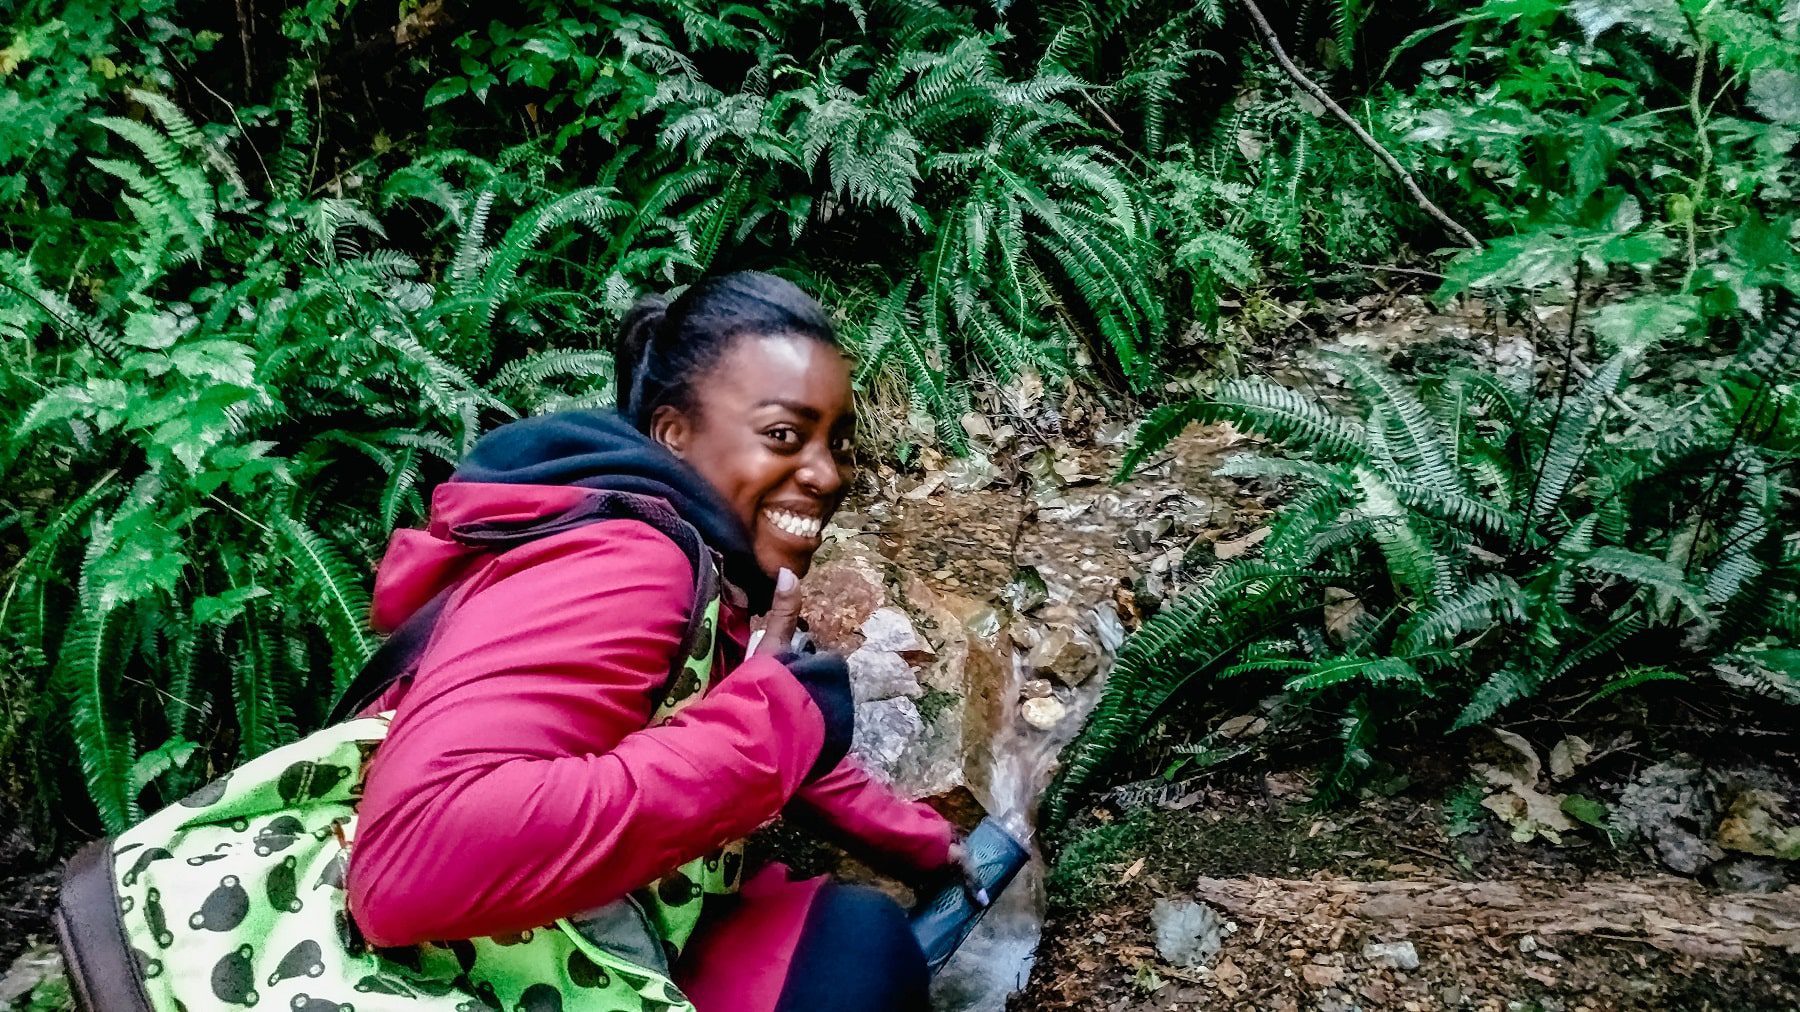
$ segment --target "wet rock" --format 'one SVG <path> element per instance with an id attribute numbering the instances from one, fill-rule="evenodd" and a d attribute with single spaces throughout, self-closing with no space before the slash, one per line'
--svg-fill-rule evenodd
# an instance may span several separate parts
<path id="1" fill-rule="evenodd" d="M 1040 612 L 1044 626 L 1030 628 L 1024 635 L 1030 637 L 1025 663 L 1035 676 L 1050 676 L 1070 687 L 1079 686 L 1098 671 L 1101 657 L 1100 646 L 1083 626 L 1080 614 L 1072 607 L 1065 605 L 1049 605 Z"/>
<path id="2" fill-rule="evenodd" d="M 1789 860 L 1800 860 L 1800 830 L 1787 815 L 1785 799 L 1774 791 L 1756 788 L 1741 789 L 1733 796 L 1725 817 L 1721 822 L 1715 836 L 1716 842 L 1725 849 L 1752 855 Z"/>
<path id="3" fill-rule="evenodd" d="M 1172 966 L 1190 968 L 1202 965 L 1220 950 L 1228 930 L 1226 921 L 1212 906 L 1189 899 L 1174 899 L 1159 898 L 1155 901 L 1151 914 L 1157 952 L 1160 958 Z"/>
<path id="4" fill-rule="evenodd" d="M 925 730 L 925 725 L 912 698 L 901 697 L 860 703 L 856 708 L 855 717 L 856 723 L 851 751 L 868 765 L 891 778 L 909 743 L 919 738 Z"/>
<path id="5" fill-rule="evenodd" d="M 909 660 L 923 660 L 935 655 L 935 651 L 917 632 L 910 618 L 901 610 L 891 607 L 882 607 L 875 610 L 860 626 L 864 649 L 892 652 Z"/>
<path id="6" fill-rule="evenodd" d="M 1769 858 L 1739 855 L 1726 858 L 1708 868 L 1708 877 L 1721 889 L 1737 892 L 1770 893 L 1781 892 L 1789 883 L 1788 867 L 1783 863 Z"/>
<path id="7" fill-rule="evenodd" d="M 897 653 L 865 646 L 850 653 L 846 658 L 853 697 L 859 703 L 903 697 L 915 698 L 923 695 L 924 691 L 907 661 Z"/>
<path id="8" fill-rule="evenodd" d="M 1621 831 L 1642 842 L 1654 857 L 1673 870 L 1690 876 L 1723 857 L 1723 851 L 1710 839 L 1717 816 L 1717 802 L 1704 774 L 1698 768 L 1667 761 L 1643 769 L 1622 791 L 1613 811 L 1614 823 Z"/>
<path id="9" fill-rule="evenodd" d="M 1384 943 L 1370 943 L 1364 946 L 1362 953 L 1363 958 L 1371 964 L 1408 972 L 1418 969 L 1420 961 L 1414 944 L 1410 940 Z"/>
<path id="10" fill-rule="evenodd" d="M 1057 726 L 1067 716 L 1067 707 L 1053 696 L 1026 699 L 1020 708 L 1025 722 L 1040 730 L 1050 730 Z"/>
<path id="11" fill-rule="evenodd" d="M 1005 595 L 1008 605 L 1015 614 L 1023 614 L 1045 604 L 1050 596 L 1046 581 L 1039 569 L 1033 565 L 1024 565 L 1017 569 L 1006 589 Z"/>
<path id="12" fill-rule="evenodd" d="M 1025 700 L 1048 697 L 1053 695 L 1053 687 L 1048 680 L 1035 678 L 1026 680 L 1021 687 L 1021 695 Z"/>
<path id="13" fill-rule="evenodd" d="M 816 564 L 802 585 L 801 615 L 805 619 L 810 636 L 820 649 L 847 654 L 863 644 L 862 626 L 884 602 L 883 579 L 878 569 L 866 559 L 852 555 Z"/>

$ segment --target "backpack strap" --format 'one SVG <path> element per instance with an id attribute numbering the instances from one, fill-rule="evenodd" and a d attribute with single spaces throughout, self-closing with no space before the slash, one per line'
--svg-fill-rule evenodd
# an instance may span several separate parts
<path id="1" fill-rule="evenodd" d="M 452 526 L 450 537 L 463 544 L 487 549 L 497 554 L 531 542 L 604 521 L 626 519 L 642 521 L 671 539 L 686 555 L 695 572 L 694 604 L 670 671 L 652 702 L 652 712 L 659 706 L 690 655 L 710 632 L 705 621 L 709 603 L 720 593 L 717 557 L 695 528 L 662 499 L 604 489 L 564 512 L 519 522 L 490 521 Z M 447 604 L 459 585 L 453 584 L 438 593 L 393 631 L 341 693 L 327 718 L 328 725 L 346 721 L 370 705 L 394 685 L 411 679 Z"/>

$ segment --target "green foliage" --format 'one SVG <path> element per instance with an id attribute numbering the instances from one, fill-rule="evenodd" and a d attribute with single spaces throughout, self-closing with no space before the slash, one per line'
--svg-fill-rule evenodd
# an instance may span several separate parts
<path id="1" fill-rule="evenodd" d="M 586 189 L 527 205 L 441 187 L 462 205 L 457 258 L 434 277 L 413 257 L 381 246 L 385 229 L 371 208 L 352 198 L 253 196 L 238 155 L 165 96 L 138 90 L 126 95 L 141 117 L 99 115 L 81 229 L 0 253 L 0 350 L 11 394 L 0 407 L 8 435 L 0 476 L 12 490 L 3 518 L 25 548 L 6 568 L 0 598 L 0 642 L 8 659 L 7 753 L 72 753 L 104 827 L 116 831 L 141 815 L 145 792 L 164 802 L 223 761 L 272 749 L 315 723 L 370 650 L 366 566 L 390 524 L 418 520 L 425 471 L 440 475 L 485 425 L 551 399 L 559 384 L 589 390 L 610 376 L 589 350 L 519 354 L 509 338 L 545 334 L 560 317 L 598 328 L 605 314 L 555 297 L 559 289 L 532 276 L 534 263 L 576 228 L 595 224 L 614 209 Z M 204 762 L 192 742 L 209 743 Z"/>
<path id="2" fill-rule="evenodd" d="M 1444 14 L 1457 36 L 1450 56 L 1425 62 L 1426 74 L 1412 90 L 1391 89 L 1380 106 L 1382 125 L 1410 151 L 1423 177 L 1438 179 L 1450 197 L 1485 219 L 1494 241 L 1451 262 L 1448 291 L 1475 288 L 1554 289 L 1585 268 L 1589 281 L 1653 281 L 1640 298 L 1620 301 L 1593 322 L 1596 336 L 1616 347 L 1708 332 L 1737 313 L 1760 317 L 1768 287 L 1792 276 L 1800 120 L 1790 99 L 1800 62 L 1800 21 L 1778 0 L 1732 2 L 1605 0 L 1533 6 L 1494 0 L 1472 9 L 1446 5 Z M 1417 32 L 1406 45 L 1441 35 L 1435 27 Z"/>
<path id="3" fill-rule="evenodd" d="M 1051 820 L 1128 745 L 1148 730 L 1182 691 L 1213 678 L 1277 675 L 1300 709 L 1341 711 L 1343 757 L 1328 786 L 1341 792 L 1370 767 L 1378 730 L 1384 723 L 1425 717 L 1453 730 L 1485 722 L 1558 681 L 1577 677 L 1600 684 L 1590 701 L 1708 667 L 1710 657 L 1755 649 L 1759 658 L 1720 667 L 1725 681 L 1791 699 L 1783 675 L 1794 632 L 1784 601 L 1768 591 L 1795 578 L 1790 494 L 1773 465 L 1792 451 L 1762 439 L 1770 414 L 1766 398 L 1710 397 L 1669 419 L 1660 431 L 1611 412 L 1611 402 L 1642 364 L 1638 353 L 1625 350 L 1592 370 L 1590 379 L 1543 393 L 1528 405 L 1463 373 L 1411 384 L 1364 358 L 1334 360 L 1356 402 L 1355 416 L 1337 414 L 1324 400 L 1254 379 L 1224 382 L 1214 397 L 1163 410 L 1145 428 L 1133 459 L 1189 422 L 1225 420 L 1266 440 L 1279 456 L 1254 453 L 1227 462 L 1221 474 L 1287 478 L 1296 490 L 1272 518 L 1261 556 L 1220 563 L 1125 642 L 1095 713 L 1072 748 L 1048 806 Z M 1766 389 L 1800 363 L 1800 309 L 1788 308 L 1739 355 L 1742 363 L 1773 342 L 1785 348 L 1772 375 L 1727 366 L 1716 387 Z M 1347 591 L 1364 617 L 1347 628 L 1330 625 L 1323 602 Z M 1660 452 L 1668 444 L 1691 448 L 1679 457 Z"/>

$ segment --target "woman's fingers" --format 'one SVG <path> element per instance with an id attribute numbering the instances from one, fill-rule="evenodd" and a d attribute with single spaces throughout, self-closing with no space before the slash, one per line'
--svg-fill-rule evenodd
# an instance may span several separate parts
<path id="1" fill-rule="evenodd" d="M 967 847 L 960 841 L 952 845 L 951 858 L 957 866 L 965 890 L 978 908 L 986 908 L 991 902 L 991 898 L 982 884 L 978 868 Z"/>
<path id="2" fill-rule="evenodd" d="M 765 618 L 763 635 L 754 653 L 759 656 L 774 656 L 789 650 L 797 627 L 800 603 L 799 581 L 791 570 L 783 567 L 778 573 L 775 591 Z"/>

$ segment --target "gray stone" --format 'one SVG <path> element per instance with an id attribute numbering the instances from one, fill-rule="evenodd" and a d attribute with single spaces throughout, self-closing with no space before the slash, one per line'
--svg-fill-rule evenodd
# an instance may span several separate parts
<path id="1" fill-rule="evenodd" d="M 856 706 L 852 752 L 891 778 L 898 763 L 910 743 L 920 738 L 925 730 L 923 720 L 911 698 L 899 697 L 862 703 Z"/>
<path id="2" fill-rule="evenodd" d="M 866 645 L 849 654 L 846 659 L 853 697 L 859 703 L 902 697 L 915 698 L 923 694 L 923 689 L 907 661 L 897 653 L 886 650 L 872 649 Z"/>
<path id="3" fill-rule="evenodd" d="M 904 656 L 910 660 L 930 658 L 935 653 L 931 647 L 917 632 L 910 618 L 901 610 L 891 607 L 882 607 L 873 612 L 859 628 L 864 638 L 863 647 L 867 649 L 887 651 Z"/>
<path id="4" fill-rule="evenodd" d="M 1623 789 L 1612 813 L 1616 827 L 1641 842 L 1664 865 L 1682 874 L 1693 875 L 1723 856 L 1723 851 L 1709 838 L 1719 816 L 1717 799 L 1703 772 L 1696 767 L 1664 761 L 1644 769 Z"/>
<path id="5" fill-rule="evenodd" d="M 1155 901 L 1151 914 L 1158 956 L 1172 966 L 1190 968 L 1202 965 L 1221 950 L 1227 923 L 1218 912 L 1206 904 L 1189 899 L 1172 900 L 1160 898 Z"/>
<path id="6" fill-rule="evenodd" d="M 1021 687 L 1021 694 L 1023 698 L 1028 699 L 1044 698 L 1053 695 L 1053 687 L 1048 680 L 1035 678 L 1026 680 Z"/>
<path id="7" fill-rule="evenodd" d="M 1370 943 L 1364 946 L 1362 953 L 1363 958 L 1371 964 L 1409 972 L 1418 969 L 1420 962 L 1414 943 L 1408 941 L 1381 943 Z"/>
<path id="8" fill-rule="evenodd" d="M 1778 859 L 1745 855 L 1734 855 L 1712 866 L 1708 872 L 1714 883 L 1723 889 L 1738 892 L 1775 893 L 1787 888 L 1789 877 L 1786 866 Z"/>
<path id="9" fill-rule="evenodd" d="M 33 946 L 16 958 L 9 968 L 0 975 L 0 1008 L 11 1008 L 13 1003 L 25 999 L 41 986 L 63 976 L 64 970 L 62 958 L 56 946 L 48 941 Z"/>

